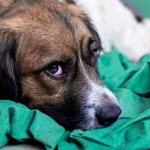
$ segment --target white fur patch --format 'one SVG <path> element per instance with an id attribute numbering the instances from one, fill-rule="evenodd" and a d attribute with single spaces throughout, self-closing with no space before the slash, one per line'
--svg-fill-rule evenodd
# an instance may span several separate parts
<path id="1" fill-rule="evenodd" d="M 84 75 L 88 85 L 88 89 L 85 93 L 86 101 L 85 99 L 84 106 L 84 111 L 89 118 L 90 118 L 90 122 L 89 127 L 93 127 L 95 125 L 96 121 L 96 115 L 95 117 L 96 112 L 96 108 L 106 106 L 108 104 L 114 104 L 118 105 L 118 102 L 115 96 L 112 92 L 102 85 L 99 85 L 92 80 L 86 70 L 83 64 L 81 57 L 79 55 L 79 60 L 81 68 L 82 74 Z M 107 95 L 107 97 L 106 99 L 104 95 Z"/>
<path id="2" fill-rule="evenodd" d="M 105 51 L 110 51 L 112 47 L 112 46 L 117 48 L 118 50 L 129 58 L 134 61 L 136 61 L 146 54 L 150 53 L 150 21 L 149 19 L 145 19 L 143 23 L 139 23 L 137 22 L 133 13 L 118 0 L 74 0 L 78 6 L 79 5 L 87 13 L 92 20 L 94 25 L 96 26 L 99 35 L 100 35 L 103 45 Z"/>

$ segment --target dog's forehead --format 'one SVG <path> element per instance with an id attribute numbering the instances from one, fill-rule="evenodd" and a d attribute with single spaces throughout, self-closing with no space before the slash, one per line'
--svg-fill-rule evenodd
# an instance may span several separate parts
<path id="1" fill-rule="evenodd" d="M 46 31 L 41 30 L 36 28 L 37 29 L 33 29 L 32 32 L 29 31 L 25 33 L 24 34 L 21 38 L 19 42 L 18 53 L 18 63 L 21 64 L 22 71 L 23 70 L 27 72 L 30 71 L 38 70 L 44 66 L 45 66 L 52 62 L 58 61 L 62 61 L 67 58 L 74 59 L 75 55 L 74 54 L 76 49 L 76 45 L 73 42 L 74 40 L 72 35 L 67 30 L 63 30 L 63 28 L 60 28 L 59 34 L 55 31 L 56 28 L 52 28 L 51 27 L 52 31 L 49 29 Z M 56 33 L 51 33 L 54 31 Z M 27 33 L 30 32 L 30 34 Z"/>
<path id="2" fill-rule="evenodd" d="M 38 6 L 33 6 L 35 7 L 31 9 L 29 8 L 27 13 L 20 18 L 20 16 L 17 17 L 13 20 L 11 20 L 11 24 L 15 29 L 18 33 L 21 32 L 21 35 L 19 39 L 18 56 L 18 62 L 21 66 L 22 70 L 28 72 L 35 70 L 37 70 L 47 64 L 53 61 L 60 61 L 64 59 L 67 57 L 70 59 L 75 60 L 76 56 L 78 52 L 78 47 L 82 40 L 89 37 L 90 33 L 88 29 L 84 23 L 78 16 L 74 15 L 71 14 L 76 12 L 70 12 L 72 11 L 76 11 L 73 6 L 73 10 L 69 5 L 68 10 L 68 12 L 64 13 L 64 8 L 62 9 L 60 8 L 56 10 L 55 11 L 53 6 L 50 10 L 46 9 L 42 9 L 42 8 Z M 64 14 L 61 14 L 61 10 L 62 12 Z"/>

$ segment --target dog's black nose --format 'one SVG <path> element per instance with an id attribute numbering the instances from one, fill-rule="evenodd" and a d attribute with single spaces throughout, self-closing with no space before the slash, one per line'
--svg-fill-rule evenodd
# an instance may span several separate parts
<path id="1" fill-rule="evenodd" d="M 115 105 L 108 105 L 110 106 L 105 106 L 97 108 L 96 112 L 96 116 L 100 125 L 107 126 L 108 126 L 115 122 L 118 118 L 121 113 L 121 110 L 119 106 Z"/>

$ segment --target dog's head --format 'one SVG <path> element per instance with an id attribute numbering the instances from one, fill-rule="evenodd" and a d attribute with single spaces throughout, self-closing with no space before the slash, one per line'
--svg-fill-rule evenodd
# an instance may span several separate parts
<path id="1" fill-rule="evenodd" d="M 121 112 L 115 96 L 103 85 L 98 75 L 96 66 L 99 55 L 102 50 L 101 42 L 97 34 L 86 15 L 81 12 L 76 6 L 69 4 L 62 4 L 51 1 L 44 0 L 40 2 L 39 0 L 24 0 L 4 6 L 0 11 L 0 98 L 18 100 L 25 104 L 31 108 L 36 108 L 49 115 L 62 125 L 68 128 L 79 128 L 84 129 L 93 128 L 101 126 L 106 126 L 116 121 Z"/>

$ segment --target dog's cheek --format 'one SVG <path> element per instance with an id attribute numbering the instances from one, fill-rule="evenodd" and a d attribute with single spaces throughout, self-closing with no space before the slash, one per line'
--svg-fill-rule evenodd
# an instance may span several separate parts
<path id="1" fill-rule="evenodd" d="M 22 103 L 24 103 L 30 107 L 35 108 L 33 107 L 37 107 L 44 103 L 52 105 L 58 105 L 62 103 L 63 103 L 62 94 L 63 93 L 63 89 L 61 85 L 59 85 L 59 87 L 47 81 L 44 82 L 41 78 L 38 78 L 33 76 L 29 76 L 27 77 L 23 77 L 21 81 L 22 83 L 22 95 L 23 99 Z"/>

